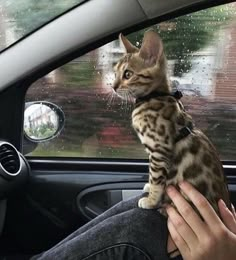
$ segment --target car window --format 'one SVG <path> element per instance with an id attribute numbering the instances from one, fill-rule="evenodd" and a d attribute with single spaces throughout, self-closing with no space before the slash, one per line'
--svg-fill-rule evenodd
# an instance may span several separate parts
<path id="1" fill-rule="evenodd" d="M 44 0 L 37 1 L 33 0 L 1 0 L 0 3 L 0 51 L 2 51 L 23 37 L 64 12 L 76 5 L 85 1 L 86 0 L 50 0 L 52 1 Z"/>
<path id="2" fill-rule="evenodd" d="M 35 82 L 29 89 L 26 96 L 26 101 L 47 101 L 58 105 L 63 111 L 65 115 L 65 127 L 56 138 L 34 145 L 32 149 L 25 145 L 23 153 L 33 156 L 113 158 L 146 159 L 147 155 L 131 126 L 131 112 L 133 108 L 132 100 L 123 101 L 113 94 L 111 87 L 114 77 L 112 67 L 123 54 L 123 49 L 119 41 L 115 40 L 72 61 L 57 69 Z M 177 82 L 179 88 L 184 94 L 182 99 L 186 109 L 193 117 L 197 126 L 207 134 L 216 146 L 220 154 L 222 160 L 234 160 L 236 156 L 236 40 L 236 3 L 231 3 L 186 15 L 157 24 L 152 26 L 159 32 L 164 43 L 165 50 L 168 60 L 168 68 L 171 80 Z M 144 31 L 148 28 L 127 36 L 136 46 L 140 46 Z"/>

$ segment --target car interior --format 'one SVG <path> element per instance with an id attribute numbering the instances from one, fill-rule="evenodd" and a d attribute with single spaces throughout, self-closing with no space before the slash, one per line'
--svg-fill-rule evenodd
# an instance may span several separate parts
<path id="1" fill-rule="evenodd" d="M 147 0 L 84 0 L 80 1 L 70 1 L 74 4 L 66 8 L 52 18 L 42 23 L 0 51 L 0 197 L 0 259 L 26 259 L 50 248 L 78 228 L 119 202 L 141 193 L 144 185 L 148 179 L 148 158 L 139 153 L 142 148 L 132 155 L 128 154 L 132 149 L 125 151 L 120 148 L 122 144 L 139 142 L 131 138 L 130 131 L 120 127 L 115 127 L 108 111 L 102 110 L 105 119 L 98 118 L 95 123 L 90 120 L 88 104 L 93 104 L 91 89 L 81 88 L 78 94 L 73 86 L 74 92 L 70 95 L 69 89 L 62 93 L 55 90 L 57 84 L 64 85 L 65 72 L 70 64 L 85 63 L 95 57 L 96 62 L 96 72 L 92 62 L 91 73 L 101 76 L 101 66 L 108 65 L 99 61 L 99 51 L 95 54 L 94 50 L 103 50 L 102 57 L 107 57 L 102 47 L 118 39 L 119 32 L 129 35 L 160 23 L 164 29 L 166 21 L 201 11 L 230 4 L 229 12 L 236 14 L 236 6 L 233 1 L 219 0 L 167 0 L 163 1 Z M 191 106 L 192 99 L 185 95 L 189 102 L 186 108 L 196 112 L 201 107 L 200 116 L 194 112 L 193 116 L 196 121 L 201 120 L 206 128 L 210 120 L 205 116 L 203 107 L 208 106 L 223 114 L 221 122 L 211 114 L 214 122 L 209 128 L 212 138 L 218 142 L 223 166 L 228 183 L 232 204 L 236 205 L 236 135 L 236 95 L 233 91 L 228 94 L 229 98 L 220 108 L 210 99 L 206 102 L 202 97 Z M 42 140 L 26 129 L 32 127 L 31 115 L 25 114 L 28 108 L 35 105 L 35 111 L 43 105 L 55 113 L 58 121 L 54 126 L 53 137 L 47 136 Z M 81 141 L 77 147 L 65 133 L 73 125 L 70 135 L 76 135 L 84 127 L 85 141 Z M 100 131 L 96 140 L 90 128 L 85 128 L 84 124 L 74 123 L 69 116 L 75 114 L 76 121 L 85 120 L 90 126 L 99 127 Z M 94 150 L 94 144 L 101 147 L 101 139 L 113 145 L 109 150 L 113 157 L 106 151 L 104 155 Z M 236 31 L 228 39 L 229 25 L 224 39 L 232 43 L 224 42 L 221 46 L 236 46 Z M 236 65 L 232 65 L 230 72 L 232 85 L 236 94 Z M 84 80 L 82 76 L 78 79 L 75 74 L 69 79 L 72 86 L 76 80 Z M 46 74 L 51 86 L 46 89 L 43 80 Z M 62 153 L 68 143 L 74 150 L 67 153 Z M 119 129 L 119 135 L 129 136 L 123 141 L 114 135 Z M 63 100 L 67 98 L 74 106 L 73 111 Z M 221 128 L 221 141 L 216 134 L 216 129 Z M 88 148 L 93 152 L 81 154 L 80 149 L 87 152 Z M 83 95 L 84 103 L 80 103 L 79 95 Z M 84 73 L 82 67 L 76 73 Z M 101 128 L 103 119 L 106 127 Z M 197 56 L 204 55 L 198 50 Z M 1 10 L 9 10 L 4 5 Z M 116 151 L 122 150 L 125 156 Z M 188 83 L 179 83 L 186 87 Z M 57 77 L 58 70 L 62 73 Z M 124 115 L 119 115 L 121 121 Z M 93 110 L 99 109 L 94 105 Z M 224 74 L 224 79 L 229 76 Z M 31 138 L 26 136 L 32 134 Z"/>

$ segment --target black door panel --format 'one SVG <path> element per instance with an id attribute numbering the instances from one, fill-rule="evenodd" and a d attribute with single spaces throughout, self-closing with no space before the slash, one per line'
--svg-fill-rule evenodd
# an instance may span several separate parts
<path id="1" fill-rule="evenodd" d="M 124 161 L 120 162 L 105 161 L 97 163 L 96 161 L 79 162 L 77 161 L 63 162 L 52 161 L 46 164 L 49 170 L 44 170 L 45 164 L 43 163 L 32 161 L 31 166 L 33 170 L 30 179 L 29 192 L 30 196 L 46 209 L 53 214 L 70 229 L 77 227 L 83 224 L 109 208 L 119 201 L 135 194 L 140 194 L 144 185 L 148 180 L 148 164 L 145 162 L 135 162 L 129 163 Z M 235 169 L 227 167 L 225 167 L 225 172 L 228 176 L 228 181 L 231 192 L 231 199 L 236 205 L 236 179 L 233 175 Z"/>
<path id="2" fill-rule="evenodd" d="M 65 162 L 51 161 L 46 164 L 43 162 L 31 161 L 32 174 L 30 178 L 29 193 L 32 198 L 44 208 L 57 217 L 68 229 L 72 229 L 81 225 L 93 218 L 118 202 L 135 194 L 140 194 L 144 185 L 148 180 L 148 166 L 147 162 L 127 162 L 123 161 L 119 162 L 109 161 L 73 161 Z M 234 175 L 235 168 L 227 166 L 225 166 L 225 173 L 228 177 L 229 188 L 231 192 L 231 200 L 236 205 L 236 179 Z M 44 169 L 45 165 L 49 170 Z"/>
<path id="3" fill-rule="evenodd" d="M 112 171 L 104 170 L 102 165 L 92 167 L 99 170 L 95 171 L 90 171 L 80 170 L 80 166 L 76 163 L 78 167 L 77 171 L 75 165 L 72 167 L 68 166 L 68 170 L 63 169 L 59 171 L 51 170 L 33 170 L 30 179 L 29 194 L 34 201 L 53 214 L 63 223 L 69 223 L 69 228 L 77 227 L 104 211 L 122 199 L 122 190 L 125 189 L 133 190 L 138 189 L 141 191 L 144 184 L 148 179 L 148 175 L 145 173 L 136 171 L 136 173 L 131 171 L 118 172 L 118 169 Z M 93 197 L 97 197 L 95 202 Z M 89 210 L 91 214 L 86 214 Z M 90 208 L 88 204 L 92 205 Z"/>

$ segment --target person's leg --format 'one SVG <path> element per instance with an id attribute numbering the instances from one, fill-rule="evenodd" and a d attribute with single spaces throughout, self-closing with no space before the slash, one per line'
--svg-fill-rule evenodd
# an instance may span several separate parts
<path id="1" fill-rule="evenodd" d="M 109 209 L 105 212 L 89 222 L 74 232 L 70 235 L 55 246 L 56 247 L 75 237 L 76 237 L 83 233 L 89 229 L 95 226 L 99 223 L 100 223 L 104 220 L 110 217 L 121 213 L 126 211 L 137 207 L 139 198 L 140 200 L 140 196 L 129 199 L 130 200 L 125 201 L 122 201 L 111 208 Z"/>
<path id="2" fill-rule="evenodd" d="M 63 240 L 57 244 L 52 248 L 49 250 L 53 250 L 59 246 L 67 242 L 75 237 L 77 237 L 86 231 L 100 223 L 104 220 L 110 217 L 121 213 L 126 211 L 137 207 L 139 198 L 140 200 L 140 196 L 137 196 L 125 201 L 122 201 L 112 207 L 102 214 L 97 217 L 78 229 L 68 236 Z M 42 254 L 40 254 L 36 256 L 31 258 L 31 260 L 36 259 Z"/>
<path id="3" fill-rule="evenodd" d="M 114 260 L 119 259 L 126 260 L 130 260 L 134 259 L 139 260 L 156 259 L 167 260 L 166 246 L 168 234 L 166 219 L 155 210 L 146 210 L 135 207 L 128 210 L 111 216 L 107 218 L 101 219 L 101 221 L 78 235 L 68 240 L 65 240 L 56 247 L 44 253 L 35 259 L 42 260 L 56 259 L 63 260 L 80 260 L 84 259 L 95 260 Z"/>
<path id="4" fill-rule="evenodd" d="M 92 227 L 93 227 L 104 220 L 112 216 L 116 215 L 134 208 L 137 208 L 138 206 L 138 200 L 139 200 L 141 196 L 137 196 L 125 201 L 122 201 L 115 205 L 111 208 L 106 211 L 102 214 L 97 217 L 86 224 L 73 233 L 68 237 L 65 239 L 68 240 L 86 231 Z"/>

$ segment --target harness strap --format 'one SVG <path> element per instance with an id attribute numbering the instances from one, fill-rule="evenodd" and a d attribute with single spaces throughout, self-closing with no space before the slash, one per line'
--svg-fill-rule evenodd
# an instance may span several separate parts
<path id="1" fill-rule="evenodd" d="M 193 124 L 188 125 L 190 126 L 186 126 L 180 129 L 179 128 L 179 133 L 176 137 L 175 139 L 175 143 L 179 142 L 180 140 L 186 137 L 190 134 L 192 133 L 193 128 Z"/>
<path id="2" fill-rule="evenodd" d="M 173 97 L 177 100 L 180 100 L 183 96 L 182 92 L 178 90 L 173 93 L 169 93 L 156 91 L 152 92 L 149 94 L 143 97 L 140 97 L 136 99 L 136 104 L 149 101 L 150 99 L 165 96 L 169 96 Z M 189 125 L 184 127 L 180 129 L 178 134 L 175 139 L 175 143 L 179 142 L 182 139 L 186 137 L 190 134 L 191 134 L 193 129 L 193 125 L 191 122 Z"/>
<path id="3" fill-rule="evenodd" d="M 145 102 L 148 101 L 153 98 L 165 96 L 171 96 L 175 98 L 176 100 L 180 100 L 181 99 L 183 95 L 181 91 L 178 90 L 173 93 L 168 93 L 164 92 L 154 91 L 147 95 L 143 97 L 140 97 L 136 99 L 136 104 L 141 102 Z"/>

